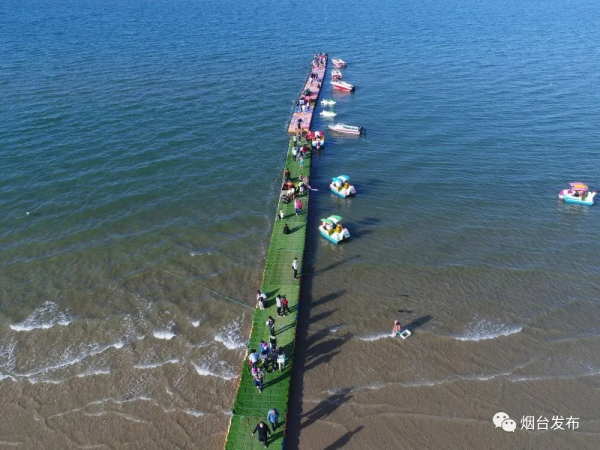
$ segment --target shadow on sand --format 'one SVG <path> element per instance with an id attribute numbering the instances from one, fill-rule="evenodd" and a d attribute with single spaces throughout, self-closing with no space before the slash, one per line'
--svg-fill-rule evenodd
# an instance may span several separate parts
<path id="1" fill-rule="evenodd" d="M 347 432 L 339 438 L 334 442 L 323 449 L 324 450 L 335 450 L 343 448 L 349 442 L 353 435 L 354 435 L 361 431 L 365 427 L 362 425 L 356 428 L 355 430 Z"/>

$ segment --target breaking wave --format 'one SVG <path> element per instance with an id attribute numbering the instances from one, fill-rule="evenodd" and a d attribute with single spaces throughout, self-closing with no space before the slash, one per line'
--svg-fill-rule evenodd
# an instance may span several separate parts
<path id="1" fill-rule="evenodd" d="M 40 307 L 33 311 L 29 317 L 22 322 L 10 325 L 11 329 L 18 332 L 26 332 L 38 329 L 48 329 L 58 325 L 59 326 L 65 326 L 70 324 L 73 319 L 67 314 L 58 310 L 58 306 L 56 303 L 49 301 L 45 301 Z"/>
<path id="2" fill-rule="evenodd" d="M 475 341 L 488 340 L 500 337 L 507 336 L 521 332 L 524 326 L 520 325 L 510 325 L 499 322 L 497 322 L 486 320 L 480 320 L 472 326 L 465 330 L 462 334 L 453 336 L 455 339 L 463 341 Z"/>

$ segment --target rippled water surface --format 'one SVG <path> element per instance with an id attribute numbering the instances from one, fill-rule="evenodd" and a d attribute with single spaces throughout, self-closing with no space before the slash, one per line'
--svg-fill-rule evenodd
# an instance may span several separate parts
<path id="1" fill-rule="evenodd" d="M 590 1 L 524 2 L 356 2 L 252 3 L 201 1 L 31 1 L 0 4 L 0 398 L 5 417 L 0 425 L 1 444 L 29 448 L 124 448 L 129 441 L 137 448 L 222 448 L 252 315 L 253 293 L 260 282 L 286 149 L 286 125 L 315 51 L 326 51 L 349 62 L 343 77 L 358 86 L 354 94 L 334 93 L 325 85 L 324 97 L 334 97 L 339 121 L 368 128 L 360 139 L 327 133 L 327 146 L 314 159 L 309 221 L 315 228 L 320 217 L 336 212 L 345 218 L 353 240 L 336 248 L 312 234 L 308 240 L 303 283 L 305 314 L 299 328 L 304 350 L 298 356 L 290 448 L 598 448 L 598 392 L 600 368 L 600 226 L 600 209 L 559 203 L 556 193 L 574 180 L 598 187 L 600 95 L 598 4 Z M 581 416 L 580 431 L 505 433 L 494 429 L 491 418 L 499 410 L 519 419 L 524 415 Z M 342 173 L 351 175 L 359 195 L 346 201 L 328 193 L 328 179 Z M 394 317 L 414 327 L 415 335 L 403 343 L 387 337 Z M 324 129 L 331 122 L 316 116 L 313 129 Z"/>

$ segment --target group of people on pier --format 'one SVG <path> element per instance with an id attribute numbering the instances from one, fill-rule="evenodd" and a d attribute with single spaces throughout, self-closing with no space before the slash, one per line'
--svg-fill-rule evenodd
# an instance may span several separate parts
<path id="1" fill-rule="evenodd" d="M 285 352 L 282 347 L 277 347 L 277 337 L 275 329 L 275 318 L 269 315 L 266 325 L 269 330 L 269 343 L 261 341 L 259 350 L 253 348 L 249 349 L 248 358 L 249 367 L 256 387 L 261 394 L 263 390 L 265 374 L 278 369 L 281 373 L 285 367 L 286 357 Z M 294 202 L 296 216 L 303 213 L 303 207 L 302 200 L 297 196 L 302 196 L 311 188 L 306 177 L 301 174 L 296 183 L 292 180 L 290 169 L 285 167 L 281 198 L 284 203 Z M 293 143 L 291 151 L 293 161 L 298 161 L 301 169 L 304 165 L 304 161 L 313 145 L 309 137 L 302 128 L 302 117 L 298 117 L 296 133 L 293 137 Z M 252 432 L 252 436 L 258 435 L 258 440 L 267 448 L 268 440 L 272 432 L 269 423 L 274 431 L 278 428 L 279 412 L 275 407 L 267 412 L 267 423 L 260 421 Z M 309 76 L 310 86 L 317 85 L 317 89 L 321 89 L 322 78 L 319 69 L 324 69 L 327 63 L 327 53 L 316 53 L 313 59 L 311 72 Z M 294 113 L 310 113 L 314 111 L 312 88 L 307 87 L 295 104 Z M 290 315 L 289 303 L 285 295 L 278 294 L 275 299 L 276 312 L 278 317 Z M 267 295 L 258 289 L 256 297 L 256 308 L 262 310 L 267 309 Z M 296 257 L 292 264 L 294 280 L 298 277 L 299 265 Z M 286 222 L 283 229 L 284 234 L 290 234 L 291 230 Z M 280 211 L 278 217 L 282 220 L 286 218 L 284 212 Z M 322 142 L 317 140 L 316 146 L 318 150 Z M 307 140 L 305 144 L 300 143 L 303 137 Z"/>

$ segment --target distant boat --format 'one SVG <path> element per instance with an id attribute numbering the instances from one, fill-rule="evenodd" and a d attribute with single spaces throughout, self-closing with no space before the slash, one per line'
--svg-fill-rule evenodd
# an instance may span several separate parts
<path id="1" fill-rule="evenodd" d="M 583 183 L 579 182 L 570 183 L 571 188 L 561 190 L 558 195 L 559 199 L 563 200 L 568 203 L 572 203 L 585 205 L 590 206 L 594 204 L 594 199 L 597 192 L 589 190 L 588 186 Z"/>
<path id="2" fill-rule="evenodd" d="M 321 101 L 321 104 L 324 106 L 334 106 L 336 103 L 337 102 L 332 99 L 325 99 Z"/>
<path id="3" fill-rule="evenodd" d="M 336 115 L 335 111 L 325 110 L 320 112 L 320 115 L 326 117 L 335 117 Z"/>
<path id="4" fill-rule="evenodd" d="M 355 135 L 359 135 L 365 132 L 365 131 L 363 127 L 356 126 L 352 126 L 341 123 L 338 123 L 334 125 L 329 125 L 328 128 L 332 131 L 334 131 L 342 133 Z"/>
<path id="5" fill-rule="evenodd" d="M 336 89 L 348 92 L 351 92 L 355 90 L 355 85 L 339 80 L 331 80 L 331 85 Z"/>
<path id="6" fill-rule="evenodd" d="M 335 67 L 346 67 L 347 65 L 345 61 L 341 59 L 337 58 L 332 58 L 332 62 Z"/>
<path id="7" fill-rule="evenodd" d="M 333 69 L 332 72 L 332 79 L 335 80 L 340 80 L 343 78 L 342 73 L 341 71 L 337 69 Z"/>

